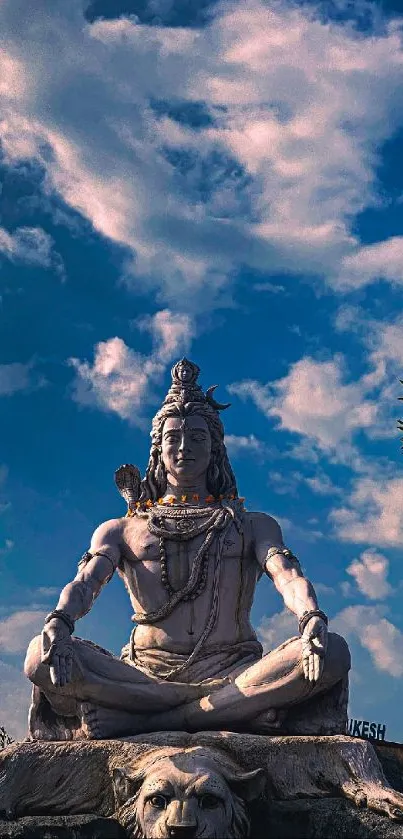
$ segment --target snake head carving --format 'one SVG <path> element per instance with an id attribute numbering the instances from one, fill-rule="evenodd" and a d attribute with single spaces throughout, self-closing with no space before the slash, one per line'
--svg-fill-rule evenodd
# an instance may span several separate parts
<path id="1" fill-rule="evenodd" d="M 117 469 L 114 476 L 116 485 L 119 492 L 125 500 L 129 510 L 133 510 L 139 498 L 140 493 L 141 477 L 139 469 L 135 466 L 131 464 L 124 464 Z"/>

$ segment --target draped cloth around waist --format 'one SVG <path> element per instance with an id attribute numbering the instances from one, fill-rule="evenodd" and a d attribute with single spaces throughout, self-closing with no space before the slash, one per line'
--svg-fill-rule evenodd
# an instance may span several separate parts
<path id="1" fill-rule="evenodd" d="M 172 672 L 187 662 L 190 654 L 180 654 L 157 648 L 139 648 L 134 644 L 133 632 L 129 643 L 122 648 L 121 658 L 125 663 L 133 665 L 146 674 L 164 680 L 180 681 L 184 683 L 202 682 L 212 678 L 225 677 L 244 667 L 253 663 L 262 657 L 262 645 L 255 639 L 248 640 L 229 645 L 212 645 L 200 651 L 199 655 L 180 673 L 180 680 L 171 676 Z"/>

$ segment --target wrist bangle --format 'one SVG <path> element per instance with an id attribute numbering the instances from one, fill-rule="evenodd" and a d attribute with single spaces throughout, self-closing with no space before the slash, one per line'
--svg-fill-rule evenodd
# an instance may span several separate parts
<path id="1" fill-rule="evenodd" d="M 60 609 L 55 609 L 45 617 L 45 625 L 55 618 L 62 620 L 68 628 L 71 635 L 74 632 L 75 624 L 72 618 L 64 611 Z"/>
<path id="2" fill-rule="evenodd" d="M 318 617 L 322 619 L 327 626 L 328 624 L 328 617 L 322 610 L 319 609 L 315 610 L 305 611 L 299 620 L 299 632 L 301 636 L 304 631 L 307 624 L 312 617 Z"/>

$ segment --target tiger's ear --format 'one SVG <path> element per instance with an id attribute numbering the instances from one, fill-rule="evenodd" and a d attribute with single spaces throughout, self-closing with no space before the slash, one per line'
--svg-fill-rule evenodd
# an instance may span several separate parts
<path id="1" fill-rule="evenodd" d="M 259 797 L 264 792 L 266 784 L 266 776 L 263 769 L 259 768 L 248 772 L 239 772 L 228 774 L 224 772 L 224 777 L 232 791 L 238 795 L 244 800 L 249 802 Z"/>
<path id="2" fill-rule="evenodd" d="M 120 806 L 135 795 L 139 789 L 144 779 L 144 773 L 130 773 L 126 768 L 118 767 L 113 769 L 112 776 L 114 790 L 116 805 Z"/>

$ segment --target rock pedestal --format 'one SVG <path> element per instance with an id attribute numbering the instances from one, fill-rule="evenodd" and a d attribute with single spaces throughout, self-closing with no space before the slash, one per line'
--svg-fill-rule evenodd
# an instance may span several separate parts
<path id="1" fill-rule="evenodd" d="M 376 749 L 369 742 L 346 736 L 285 736 L 271 737 L 225 732 L 203 732 L 196 734 L 177 732 L 159 732 L 120 740 L 61 742 L 26 742 L 8 747 L 0 754 L 0 839 L 57 839 L 83 839 L 177 835 L 169 832 L 176 799 L 182 802 L 180 810 L 187 813 L 188 832 L 180 833 L 185 837 L 226 835 L 228 839 L 246 836 L 249 828 L 252 839 L 314 839 L 346 839 L 403 838 L 403 756 L 403 749 L 385 743 Z M 170 793 L 165 809 L 158 785 L 161 779 L 168 782 Z M 210 798 L 204 797 L 196 785 L 206 776 L 210 783 Z M 219 833 L 214 833 L 214 819 L 228 819 Z M 211 801 L 212 790 L 225 799 L 225 807 Z M 150 805 L 147 791 L 151 776 L 154 804 Z M 194 780 L 196 793 L 189 793 L 190 779 Z"/>

